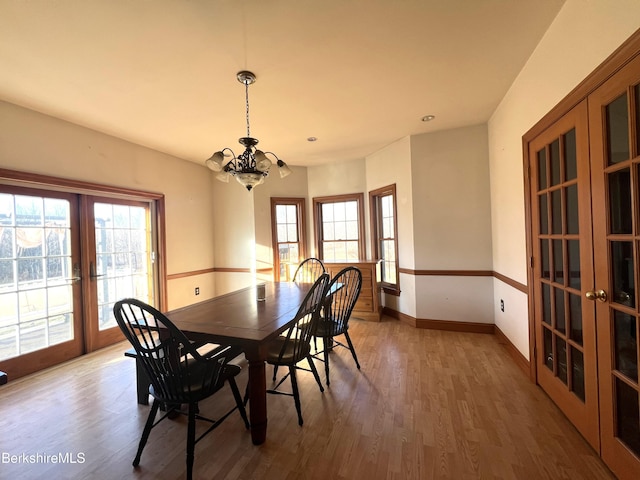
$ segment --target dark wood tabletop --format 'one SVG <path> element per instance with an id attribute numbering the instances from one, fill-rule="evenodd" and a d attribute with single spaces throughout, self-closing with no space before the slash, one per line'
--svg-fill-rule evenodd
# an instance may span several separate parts
<path id="1" fill-rule="evenodd" d="M 312 284 L 298 284 L 290 282 L 266 282 L 266 296 L 264 301 L 257 301 L 256 287 L 249 287 L 201 302 L 170 311 L 166 314 L 182 331 L 214 337 L 222 343 L 259 343 L 267 341 L 285 330 L 291 322 Z"/>
<path id="2" fill-rule="evenodd" d="M 264 301 L 258 301 L 255 286 L 249 287 L 201 302 L 170 311 L 165 315 L 192 340 L 220 344 L 241 345 L 249 364 L 249 411 L 253 444 L 262 444 L 266 439 L 267 416 L 265 364 L 265 346 L 293 323 L 297 311 L 313 284 L 298 284 L 291 282 L 266 282 L 266 293 Z"/>

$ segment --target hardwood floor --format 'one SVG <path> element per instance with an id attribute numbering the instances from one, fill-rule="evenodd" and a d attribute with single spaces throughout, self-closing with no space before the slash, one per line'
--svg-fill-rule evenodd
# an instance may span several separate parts
<path id="1" fill-rule="evenodd" d="M 350 330 L 362 368 L 358 372 L 348 351 L 341 348 L 331 355 L 331 386 L 321 395 L 311 374 L 299 373 L 304 426 L 299 428 L 292 398 L 268 395 L 269 423 L 266 444 L 253 446 L 250 436 L 235 413 L 196 446 L 194 479 L 472 479 L 483 478 L 522 479 L 613 479 L 613 475 L 545 394 L 523 375 L 493 335 L 416 329 L 385 317 L 383 323 L 352 321 Z M 136 404 L 134 361 L 122 355 L 129 345 L 123 343 L 0 387 L 0 478 L 41 479 L 184 479 L 186 419 L 166 420 L 152 432 L 137 470 L 131 465 L 149 407 Z M 227 389 L 201 405 L 203 413 L 212 413 L 233 401 Z M 52 463 L 43 457 L 61 454 L 79 463 Z M 244 371 L 238 381 L 242 389 L 247 379 Z"/>

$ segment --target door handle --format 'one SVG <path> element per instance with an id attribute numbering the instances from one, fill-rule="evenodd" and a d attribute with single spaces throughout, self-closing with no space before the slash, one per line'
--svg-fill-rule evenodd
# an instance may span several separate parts
<path id="1" fill-rule="evenodd" d="M 80 268 L 78 264 L 74 264 L 73 271 L 73 276 L 65 279 L 66 281 L 75 282 L 80 281 L 82 278 L 80 272 Z"/>
<path id="2" fill-rule="evenodd" d="M 606 292 L 603 290 L 598 290 L 596 291 L 589 291 L 585 293 L 586 298 L 593 301 L 597 299 L 601 302 L 606 302 L 608 297 Z"/>
<path id="3" fill-rule="evenodd" d="M 94 263 L 92 261 L 90 264 L 90 278 L 94 279 L 97 278 L 104 276 L 104 274 L 96 274 L 95 267 Z"/>

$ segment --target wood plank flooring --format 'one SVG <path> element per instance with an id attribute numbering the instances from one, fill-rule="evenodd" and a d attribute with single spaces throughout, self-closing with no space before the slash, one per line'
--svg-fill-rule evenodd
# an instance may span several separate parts
<path id="1" fill-rule="evenodd" d="M 340 348 L 331 355 L 331 386 L 321 395 L 311 374 L 299 372 L 304 426 L 298 426 L 292 397 L 268 395 L 269 424 L 266 444 L 254 446 L 238 415 L 234 415 L 196 446 L 194 479 L 423 479 L 614 479 L 597 455 L 543 392 L 523 375 L 493 335 L 416 329 L 386 317 L 381 323 L 352 320 L 350 332 L 362 367 L 358 372 L 348 350 Z M 186 419 L 166 420 L 153 430 L 137 470 L 131 465 L 149 407 L 136 404 L 134 361 L 122 355 L 129 346 L 123 343 L 0 387 L 0 478 L 41 479 L 180 479 L 185 477 Z M 212 414 L 233 402 L 227 389 L 201 405 L 203 413 Z M 78 463 L 52 463 L 48 455 L 72 458 Z M 244 371 L 239 380 L 242 389 L 247 379 Z"/>

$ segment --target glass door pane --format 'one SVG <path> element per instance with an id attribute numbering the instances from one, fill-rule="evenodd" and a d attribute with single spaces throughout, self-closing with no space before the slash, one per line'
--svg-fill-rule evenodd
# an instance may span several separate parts
<path id="1" fill-rule="evenodd" d="M 98 297 L 98 321 L 99 331 L 117 326 L 113 313 L 113 304 L 118 300 L 124 298 L 136 298 L 152 304 L 150 268 L 150 233 L 147 228 L 147 209 L 141 206 L 95 203 L 94 208 L 96 247 L 96 267 L 94 272 Z"/>
<path id="2" fill-rule="evenodd" d="M 81 349 L 82 343 L 79 304 L 79 269 L 77 232 L 72 224 L 72 219 L 77 213 L 75 196 L 60 194 L 49 196 L 44 192 L 2 186 L 0 192 L 0 360 L 10 375 L 20 376 L 69 358 Z"/>

